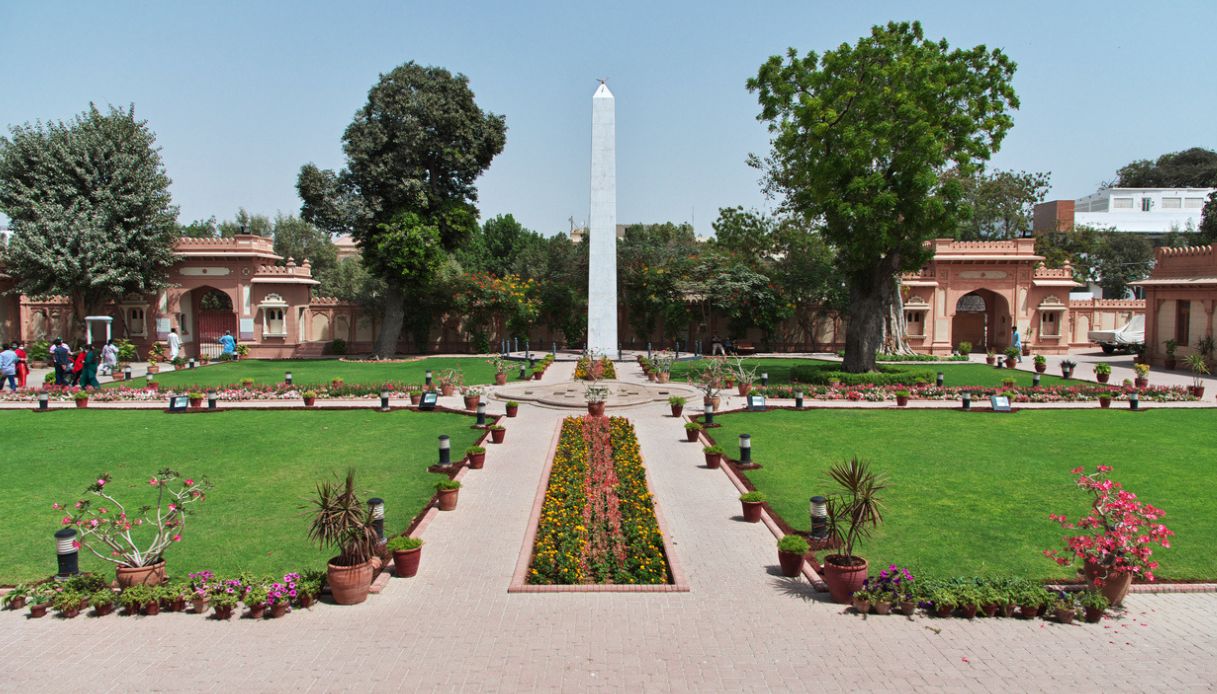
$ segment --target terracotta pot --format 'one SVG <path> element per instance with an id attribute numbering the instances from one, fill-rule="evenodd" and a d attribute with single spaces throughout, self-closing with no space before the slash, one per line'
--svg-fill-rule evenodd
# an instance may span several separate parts
<path id="1" fill-rule="evenodd" d="M 267 607 L 265 602 L 249 607 L 249 617 L 256 620 L 263 618 Z"/>
<path id="2" fill-rule="evenodd" d="M 313 407 L 315 404 L 316 398 L 307 398 L 306 396 L 303 400 L 305 407 Z"/>
<path id="3" fill-rule="evenodd" d="M 944 605 L 942 606 L 935 606 L 934 613 L 938 618 L 949 618 L 953 615 L 955 607 Z"/>
<path id="4" fill-rule="evenodd" d="M 737 391 L 740 396 L 747 396 L 750 391 L 752 387 L 752 383 L 739 383 L 737 387 Z"/>
<path id="5" fill-rule="evenodd" d="M 761 521 L 762 513 L 764 502 L 759 502 L 741 501 L 742 507 L 742 513 L 745 521 L 751 523 L 757 523 Z"/>
<path id="6" fill-rule="evenodd" d="M 93 609 L 96 616 L 105 616 L 112 613 L 115 606 L 111 603 L 97 606 Z"/>
<path id="7" fill-rule="evenodd" d="M 854 565 L 840 563 L 846 558 L 842 555 L 828 555 L 824 561 L 822 574 L 834 601 L 840 604 L 848 604 L 853 593 L 861 589 L 867 577 L 868 563 L 859 557 L 853 558 L 861 563 Z"/>
<path id="8" fill-rule="evenodd" d="M 453 395 L 454 391 L 454 386 L 450 385 L 442 385 L 441 388 L 441 393 L 444 397 Z"/>
<path id="9" fill-rule="evenodd" d="M 587 402 L 587 410 L 590 416 L 604 416 L 606 402 Z"/>
<path id="10" fill-rule="evenodd" d="M 960 606 L 963 614 L 966 619 L 974 619 L 978 611 L 978 606 L 974 604 Z"/>
<path id="11" fill-rule="evenodd" d="M 196 614 L 202 614 L 206 612 L 208 607 L 208 602 L 206 598 L 195 598 L 190 601 L 192 606 L 192 611 Z"/>
<path id="12" fill-rule="evenodd" d="M 906 599 L 899 604 L 899 608 L 902 615 L 911 616 L 915 614 L 917 603 Z"/>
<path id="13" fill-rule="evenodd" d="M 870 611 L 871 604 L 869 600 L 857 599 L 856 598 L 852 600 L 852 606 L 857 613 L 865 615 L 869 613 Z"/>
<path id="14" fill-rule="evenodd" d="M 13 610 L 20 610 L 24 608 L 27 602 L 25 597 L 18 597 L 11 600 L 9 604 L 8 609 Z"/>
<path id="15" fill-rule="evenodd" d="M 1110 407 L 1111 402 L 1110 398 L 1100 398 L 1099 403 L 1100 407 L 1106 409 Z"/>
<path id="16" fill-rule="evenodd" d="M 492 442 L 496 444 L 503 443 L 504 439 L 505 439 L 506 429 L 493 429 L 490 430 Z"/>
<path id="17" fill-rule="evenodd" d="M 216 606 L 213 610 L 213 614 L 216 619 L 223 620 L 227 620 L 231 618 L 234 610 L 234 606 Z"/>
<path id="18" fill-rule="evenodd" d="M 1073 609 L 1055 609 L 1055 616 L 1058 623 L 1067 624 L 1071 624 L 1076 614 Z"/>
<path id="19" fill-rule="evenodd" d="M 798 577 L 801 573 L 804 563 L 804 558 L 803 554 L 796 552 L 789 552 L 779 551 L 778 556 L 782 574 L 784 577 L 794 578 Z"/>
<path id="20" fill-rule="evenodd" d="M 541 380 L 543 373 L 539 371 L 534 373 L 533 372 L 532 378 L 533 380 L 537 381 Z"/>
<path id="21" fill-rule="evenodd" d="M 162 561 L 154 565 L 139 567 L 127 567 L 119 566 L 116 570 L 116 579 L 119 589 L 125 589 L 137 585 L 159 585 L 165 581 L 165 563 Z"/>
<path id="22" fill-rule="evenodd" d="M 142 612 L 148 616 L 154 616 L 160 614 L 160 601 L 154 600 L 143 605 Z"/>
<path id="23" fill-rule="evenodd" d="M 1146 388 L 1149 384 L 1149 378 L 1134 378 L 1134 386 L 1137 388 Z"/>
<path id="24" fill-rule="evenodd" d="M 189 398 L 189 406 L 193 409 L 197 409 L 201 408 L 203 400 L 202 398 Z"/>
<path id="25" fill-rule="evenodd" d="M 1005 364 L 1006 368 L 1011 369 L 1016 368 L 1017 362 L 1017 358 L 1009 357 L 1005 359 Z"/>
<path id="26" fill-rule="evenodd" d="M 286 614 L 289 608 L 289 604 L 286 602 L 281 600 L 272 605 L 270 609 L 270 618 L 280 618 Z"/>
<path id="27" fill-rule="evenodd" d="M 1036 363 L 1034 367 L 1036 372 L 1041 374 L 1046 372 L 1047 368 L 1047 363 Z"/>
<path id="28" fill-rule="evenodd" d="M 648 381 L 651 382 L 655 382 L 657 381 L 657 377 L 655 373 L 651 371 L 647 372 Z"/>
<path id="29" fill-rule="evenodd" d="M 485 457 L 485 452 L 481 453 L 470 453 L 467 455 L 468 467 L 472 469 L 483 469 Z"/>
<path id="30" fill-rule="evenodd" d="M 1169 358 L 1164 359 L 1164 368 L 1168 370 L 1174 370 L 1176 367 L 1176 359 L 1172 357 L 1167 357 Z"/>
<path id="31" fill-rule="evenodd" d="M 1188 389 L 1191 394 L 1198 399 L 1203 398 L 1205 390 L 1204 386 L 1197 387 L 1195 386 L 1189 386 Z"/>
<path id="32" fill-rule="evenodd" d="M 86 398 L 84 399 L 76 399 L 75 404 L 77 408 L 88 408 L 88 399 Z"/>
<path id="33" fill-rule="evenodd" d="M 909 397 L 904 396 L 896 396 L 896 402 L 897 406 L 902 407 L 907 406 Z"/>
<path id="34" fill-rule="evenodd" d="M 1085 622 L 1090 623 L 1096 623 L 1100 621 L 1105 613 L 1104 608 L 1085 607 Z"/>
<path id="35" fill-rule="evenodd" d="M 722 453 L 706 453 L 705 458 L 706 466 L 711 469 L 719 469 L 722 459 Z"/>
<path id="36" fill-rule="evenodd" d="M 495 375 L 495 385 L 505 385 L 507 381 L 507 374 L 504 372 L 497 372 Z"/>
<path id="37" fill-rule="evenodd" d="M 45 616 L 47 612 L 48 606 L 45 602 L 40 604 L 31 604 L 29 611 L 31 618 L 40 618 Z"/>
<path id="38" fill-rule="evenodd" d="M 421 555 L 421 547 L 410 550 L 394 550 L 393 557 L 396 574 L 400 577 L 408 578 L 416 575 L 418 571 Z"/>
<path id="39" fill-rule="evenodd" d="M 1094 586 L 1096 579 L 1102 579 L 1101 591 L 1112 607 L 1120 606 L 1128 591 L 1132 581 L 1132 573 L 1118 573 L 1102 578 L 1106 573 L 1103 568 L 1090 562 L 1085 562 L 1083 569 L 1083 574 L 1088 584 Z"/>
<path id="40" fill-rule="evenodd" d="M 1020 616 L 1024 619 L 1035 619 L 1039 614 L 1041 609 L 1039 606 L 1023 605 L 1020 608 Z"/>
<path id="41" fill-rule="evenodd" d="M 671 413 L 672 417 L 680 417 L 683 412 L 683 405 L 672 404 L 670 405 Z"/>
<path id="42" fill-rule="evenodd" d="M 480 396 L 467 396 L 463 397 L 465 409 L 472 411 L 476 411 L 480 400 Z"/>
<path id="43" fill-rule="evenodd" d="M 1024 343 L 1021 347 L 1021 352 L 1022 356 L 1030 356 L 1031 352 L 1031 347 L 1029 343 Z"/>
<path id="44" fill-rule="evenodd" d="M 422 397 L 421 393 L 413 393 L 409 395 L 410 404 L 414 405 L 418 405 L 421 401 L 421 397 Z"/>
<path id="45" fill-rule="evenodd" d="M 657 374 L 657 381 L 660 383 L 670 383 L 670 372 L 661 372 Z"/>
<path id="46" fill-rule="evenodd" d="M 438 490 L 437 495 L 437 506 L 440 511 L 452 511 L 457 508 L 459 489 L 451 489 L 449 490 Z"/>
<path id="47" fill-rule="evenodd" d="M 715 396 L 710 398 L 703 398 L 703 405 L 711 405 L 713 411 L 716 412 L 719 410 L 721 400 L 719 396 Z"/>
<path id="48" fill-rule="evenodd" d="M 692 429 L 686 429 L 686 436 L 688 442 L 696 442 L 700 434 L 700 430 Z"/>
<path id="49" fill-rule="evenodd" d="M 516 417 L 518 413 L 518 406 L 506 406 L 506 416 L 510 418 Z"/>
<path id="50" fill-rule="evenodd" d="M 78 607 L 72 607 L 65 610 L 61 611 L 62 616 L 69 619 L 74 618 L 78 616 L 80 612 L 80 608 Z"/>
<path id="51" fill-rule="evenodd" d="M 147 367 L 147 373 L 155 374 L 159 373 L 159 366 L 155 363 L 149 363 Z"/>
<path id="52" fill-rule="evenodd" d="M 299 593 L 297 598 L 299 606 L 302 608 L 309 608 L 314 603 L 315 597 L 311 595 L 303 593 Z"/>
<path id="53" fill-rule="evenodd" d="M 999 606 L 999 611 L 1002 617 L 1009 618 L 1013 617 L 1017 606 L 1013 604 L 1005 604 Z"/>
<path id="54" fill-rule="evenodd" d="M 887 601 L 881 601 L 879 602 L 874 602 L 873 607 L 876 614 L 885 616 L 891 614 L 892 610 L 892 603 Z"/>
<path id="55" fill-rule="evenodd" d="M 987 365 L 994 365 L 996 358 L 995 356 L 986 356 L 985 360 Z"/>
<path id="56" fill-rule="evenodd" d="M 344 566 L 336 565 L 331 561 L 327 566 L 327 580 L 333 598 L 336 603 L 342 605 L 350 605 L 364 602 L 368 594 L 373 574 L 373 570 L 371 561 L 351 566 Z"/>
<path id="57" fill-rule="evenodd" d="M 169 609 L 174 612 L 181 612 L 185 611 L 186 603 L 186 598 L 179 596 L 169 600 Z"/>
<path id="58" fill-rule="evenodd" d="M 1110 373 L 1104 374 L 1100 374 L 1096 373 L 1096 378 L 1097 382 L 1102 383 L 1108 383 L 1110 377 Z"/>
<path id="59" fill-rule="evenodd" d="M 990 618 L 994 618 L 997 614 L 1000 608 L 1000 606 L 996 604 L 988 604 L 983 607 L 983 611 L 986 617 Z"/>

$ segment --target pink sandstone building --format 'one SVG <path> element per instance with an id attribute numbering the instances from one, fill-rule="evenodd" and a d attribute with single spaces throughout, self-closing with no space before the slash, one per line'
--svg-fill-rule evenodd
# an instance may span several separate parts
<path id="1" fill-rule="evenodd" d="M 1149 278 L 1133 284 L 1144 288 L 1146 308 L 1145 337 L 1147 357 L 1152 365 L 1163 366 L 1166 359 L 1166 340 L 1172 340 L 1177 344 L 1176 359 L 1180 364 L 1185 356 L 1198 352 L 1201 339 L 1214 337 L 1214 313 L 1217 306 L 1217 250 L 1211 245 L 1193 247 L 1156 249 L 1156 264 Z"/>

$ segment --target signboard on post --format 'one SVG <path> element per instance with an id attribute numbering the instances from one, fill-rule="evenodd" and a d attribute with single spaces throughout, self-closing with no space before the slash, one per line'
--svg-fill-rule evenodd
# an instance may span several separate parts
<path id="1" fill-rule="evenodd" d="M 438 401 L 438 394 L 433 391 L 423 392 L 418 408 L 420 410 L 434 410 Z"/>
<path id="2" fill-rule="evenodd" d="M 169 412 L 185 412 L 189 407 L 189 396 L 174 396 L 169 399 Z"/>
<path id="3" fill-rule="evenodd" d="M 995 412 L 1012 412 L 1008 396 L 1000 396 L 994 395 L 990 397 L 992 410 Z"/>
<path id="4" fill-rule="evenodd" d="M 757 394 L 749 394 L 747 397 L 747 409 L 750 411 L 766 411 L 766 405 L 765 396 Z"/>

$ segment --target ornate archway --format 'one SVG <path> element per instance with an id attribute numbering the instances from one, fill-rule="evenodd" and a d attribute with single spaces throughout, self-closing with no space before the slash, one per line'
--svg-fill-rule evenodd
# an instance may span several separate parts
<path id="1" fill-rule="evenodd" d="M 961 296 L 956 304 L 952 327 L 951 340 L 954 347 L 965 341 L 973 344 L 973 350 L 989 349 L 1002 350 L 1010 344 L 1011 318 L 1008 301 L 1002 295 L 987 289 L 978 289 Z"/>
<path id="2" fill-rule="evenodd" d="M 228 293 L 210 286 L 203 286 L 190 291 L 193 321 L 183 321 L 188 324 L 193 323 L 192 337 L 199 356 L 205 355 L 213 359 L 217 359 L 221 351 L 218 340 L 226 331 L 230 331 L 233 335 L 237 336 L 237 318 L 232 298 Z"/>

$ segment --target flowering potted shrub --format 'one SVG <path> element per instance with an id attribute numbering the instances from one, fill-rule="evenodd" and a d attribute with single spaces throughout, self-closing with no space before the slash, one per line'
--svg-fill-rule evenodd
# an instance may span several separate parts
<path id="1" fill-rule="evenodd" d="M 1099 383 L 1106 383 L 1109 381 L 1112 369 L 1110 364 L 1106 363 L 1097 363 L 1094 367 L 1094 371 L 1096 379 Z"/>
<path id="2" fill-rule="evenodd" d="M 1136 376 L 1134 380 L 1135 387 L 1140 388 L 1144 388 L 1148 386 L 1149 382 L 1149 373 L 1151 368 L 1149 364 L 1138 362 L 1134 364 L 1134 368 Z"/>
<path id="3" fill-rule="evenodd" d="M 471 387 L 469 388 L 465 388 L 462 392 L 465 410 L 476 411 L 482 394 L 481 389 Z"/>
<path id="4" fill-rule="evenodd" d="M 73 397 L 76 407 L 81 408 L 87 408 L 89 400 L 89 391 L 82 389 L 74 393 Z"/>
<path id="5" fill-rule="evenodd" d="M 302 396 L 305 407 L 314 407 L 317 396 L 317 392 L 313 390 L 307 390 L 302 393 Z"/>
<path id="6" fill-rule="evenodd" d="M 217 592 L 210 596 L 210 602 L 212 606 L 214 618 L 221 620 L 226 620 L 230 619 L 240 600 L 239 595 L 234 592 L 221 591 Z"/>
<path id="7" fill-rule="evenodd" d="M 1088 514 L 1073 523 L 1064 514 L 1049 514 L 1049 518 L 1065 529 L 1082 531 L 1078 534 L 1064 537 L 1065 550 L 1044 550 L 1044 554 L 1062 566 L 1070 566 L 1075 559 L 1083 563 L 1082 572 L 1089 584 L 1100 589 L 1111 605 L 1120 606 L 1134 577 L 1153 581 L 1158 562 L 1152 560 L 1153 544 L 1169 549 L 1169 539 L 1174 533 L 1161 523 L 1164 511 L 1140 500 L 1106 475 L 1112 470 L 1111 466 L 1099 465 L 1094 473 L 1086 473 L 1082 467 L 1075 468 L 1076 484 L 1091 495 L 1091 508 Z"/>
<path id="8" fill-rule="evenodd" d="M 669 397 L 668 402 L 669 403 L 672 417 L 680 417 L 682 414 L 684 405 L 687 403 L 687 399 L 683 397 L 674 395 Z"/>
<path id="9" fill-rule="evenodd" d="M 437 506 L 440 511 L 453 511 L 457 507 L 459 491 L 461 484 L 458 480 L 445 479 L 436 484 L 437 496 Z"/>
<path id="10" fill-rule="evenodd" d="M 686 432 L 687 442 L 696 442 L 698 439 L 701 431 L 703 430 L 703 426 L 697 422 L 687 422 L 684 427 Z"/>
<path id="11" fill-rule="evenodd" d="M 506 417 L 513 418 L 517 416 L 519 407 L 519 403 L 515 401 L 508 401 L 505 406 L 506 412 Z"/>
<path id="12" fill-rule="evenodd" d="M 336 550 L 338 554 L 327 562 L 327 579 L 334 601 L 342 605 L 357 604 L 366 600 L 373 574 L 372 557 L 379 544 L 379 534 L 373 525 L 372 512 L 361 500 L 355 488 L 355 471 L 350 469 L 343 482 L 328 481 L 317 484 L 315 494 L 311 501 L 309 539 L 319 546 Z"/>
<path id="13" fill-rule="evenodd" d="M 779 562 L 783 576 L 793 578 L 799 576 L 802 570 L 806 555 L 810 548 L 806 539 L 799 535 L 787 534 L 777 542 Z"/>
<path id="14" fill-rule="evenodd" d="M 506 430 L 502 425 L 494 424 L 487 427 L 490 432 L 492 442 L 496 444 L 504 443 Z"/>
<path id="15" fill-rule="evenodd" d="M 1063 378 L 1068 379 L 1072 378 L 1073 372 L 1077 365 L 1073 360 L 1065 359 L 1060 362 L 1060 366 Z"/>
<path id="16" fill-rule="evenodd" d="M 189 599 L 195 614 L 202 614 L 207 610 L 210 593 L 210 584 L 215 575 L 210 571 L 202 571 L 189 574 L 187 583 Z"/>
<path id="17" fill-rule="evenodd" d="M 724 452 L 722 448 L 718 446 L 704 446 L 703 450 L 705 457 L 706 466 L 711 469 L 716 469 L 720 466 Z"/>
<path id="18" fill-rule="evenodd" d="M 1189 392 L 1198 399 L 1203 397 L 1205 389 L 1202 376 L 1209 375 L 1210 371 L 1203 355 L 1197 353 L 1193 353 L 1186 356 L 1186 362 L 1193 374 L 1193 385 L 1189 387 Z"/>
<path id="19" fill-rule="evenodd" d="M 606 405 L 606 401 L 609 395 L 609 388 L 594 382 L 586 388 L 585 395 L 589 415 L 594 416 L 603 416 Z"/>
<path id="20" fill-rule="evenodd" d="M 910 395 L 908 390 L 896 390 L 894 394 L 897 406 L 902 407 L 907 406 Z"/>
<path id="21" fill-rule="evenodd" d="M 291 603 L 299 594 L 298 586 L 300 579 L 300 573 L 287 573 L 282 580 L 270 583 L 266 589 L 267 594 L 266 602 L 270 610 L 270 618 L 281 618 L 289 610 Z"/>
<path id="22" fill-rule="evenodd" d="M 1085 613 L 1084 618 L 1087 623 L 1095 623 L 1101 620 L 1109 605 L 1109 600 L 1098 590 L 1092 589 L 1086 591 L 1081 594 L 1079 601 Z"/>
<path id="23" fill-rule="evenodd" d="M 400 577 L 414 577 L 417 573 L 421 556 L 422 539 L 408 536 L 398 536 L 391 539 L 387 544 L 387 550 L 392 552 L 395 570 L 396 574 Z"/>
<path id="24" fill-rule="evenodd" d="M 61 520 L 62 525 L 75 527 L 79 534 L 78 544 L 103 560 L 116 565 L 117 580 L 120 587 L 142 584 L 156 585 L 164 581 L 164 554 L 170 546 L 181 541 L 188 507 L 203 502 L 212 485 L 206 480 L 182 479 L 178 472 L 166 467 L 149 479 L 148 484 L 156 489 L 156 502 L 130 511 L 105 489 L 112 479 L 109 473 L 103 474 L 85 489 L 86 493 L 96 499 L 81 499 L 70 505 L 55 503 L 53 509 L 69 511 Z"/>
<path id="25" fill-rule="evenodd" d="M 505 385 L 507 380 L 506 367 L 505 362 L 500 355 L 492 354 L 485 361 L 495 367 L 495 385 Z"/>
<path id="26" fill-rule="evenodd" d="M 890 612 L 892 605 L 899 605 L 903 614 L 912 615 L 916 607 L 916 602 L 914 598 L 914 577 L 910 570 L 891 563 L 887 568 L 881 570 L 877 576 L 868 577 L 864 583 L 864 587 L 869 590 L 876 599 L 876 612 L 883 614 Z M 886 602 L 888 606 L 886 613 L 880 606 Z"/>
<path id="27" fill-rule="evenodd" d="M 885 480 L 871 470 L 869 463 L 855 457 L 848 461 L 831 466 L 827 474 L 841 489 L 827 497 L 829 535 L 835 539 L 840 552 L 825 556 L 823 574 L 833 599 L 840 604 L 847 604 L 852 593 L 862 587 L 867 577 L 868 562 L 855 554 L 855 546 L 882 522 L 882 503 L 879 493 L 886 488 Z"/>
<path id="28" fill-rule="evenodd" d="M 1045 356 L 1038 354 L 1034 356 L 1034 368 L 1037 373 L 1045 373 L 1047 368 L 1047 360 Z"/>
<path id="29" fill-rule="evenodd" d="M 473 446 L 466 449 L 465 453 L 469 468 L 474 469 L 481 469 L 483 468 L 486 451 L 484 447 L 478 446 Z"/>
<path id="30" fill-rule="evenodd" d="M 252 619 L 259 619 L 263 618 L 267 607 L 268 593 L 266 586 L 259 583 L 245 586 L 245 591 L 242 597 L 242 601 L 249 610 L 249 617 Z"/>
<path id="31" fill-rule="evenodd" d="M 745 521 L 751 523 L 756 523 L 761 521 L 763 507 L 766 499 L 765 495 L 759 491 L 751 491 L 738 496 L 742 506 L 742 514 Z"/>

